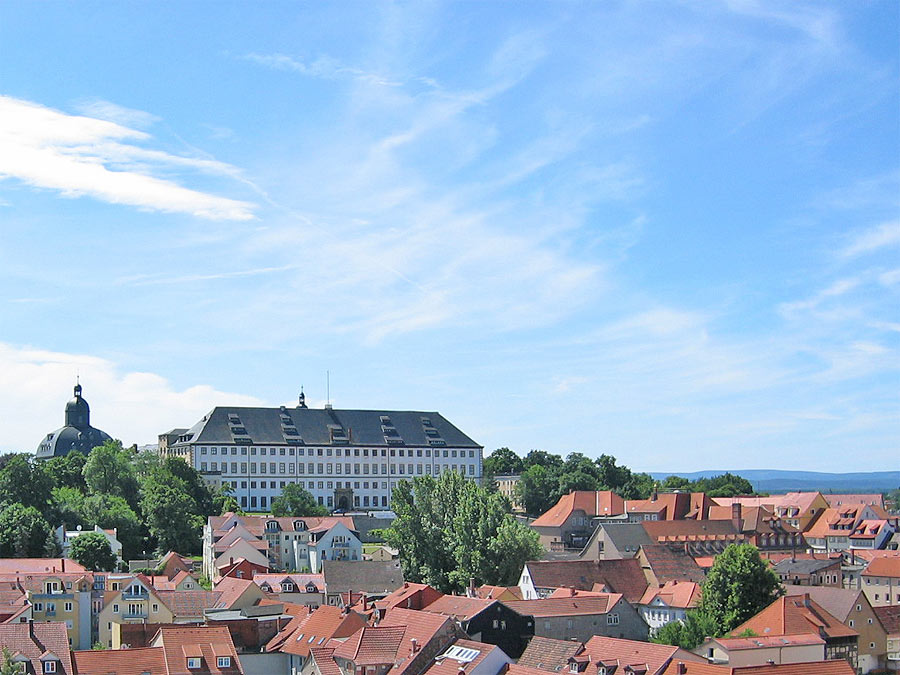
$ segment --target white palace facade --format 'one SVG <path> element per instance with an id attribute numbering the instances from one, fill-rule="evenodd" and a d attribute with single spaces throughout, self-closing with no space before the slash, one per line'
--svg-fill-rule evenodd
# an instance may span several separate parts
<path id="1" fill-rule="evenodd" d="M 454 471 L 481 483 L 483 448 L 437 412 L 350 410 L 308 408 L 301 393 L 299 406 L 274 408 L 217 407 L 189 429 L 175 429 L 159 436 L 159 454 L 185 459 L 211 483 L 231 485 L 233 494 L 245 511 L 266 512 L 287 483 L 300 483 L 320 504 L 334 510 L 390 510 L 392 491 L 399 481 L 425 475 L 437 476 L 446 471 Z"/>

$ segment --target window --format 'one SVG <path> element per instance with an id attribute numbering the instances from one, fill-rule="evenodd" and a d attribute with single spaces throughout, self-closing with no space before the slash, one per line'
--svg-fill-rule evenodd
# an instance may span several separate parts
<path id="1" fill-rule="evenodd" d="M 217 664 L 218 668 L 230 668 L 231 664 L 231 656 L 221 656 L 217 658 Z"/>
<path id="2" fill-rule="evenodd" d="M 64 607 L 64 611 L 67 612 L 72 612 L 73 610 L 73 603 L 71 602 L 65 602 Z"/>
<path id="3" fill-rule="evenodd" d="M 200 665 L 201 659 L 196 657 L 188 657 L 187 660 L 187 669 L 199 669 Z"/>
<path id="4" fill-rule="evenodd" d="M 113 613 L 119 613 L 119 605 L 117 604 L 113 604 Z"/>
<path id="5" fill-rule="evenodd" d="M 44 661 L 43 670 L 44 673 L 57 673 L 57 661 L 53 660 L 49 660 L 45 662 Z"/>
<path id="6" fill-rule="evenodd" d="M 157 603 L 153 603 L 155 604 L 152 604 L 152 611 L 153 613 L 157 613 L 159 610 L 159 606 Z"/>
<path id="7" fill-rule="evenodd" d="M 854 620 L 850 619 L 848 622 L 849 627 L 852 628 L 854 627 Z M 877 600 L 877 595 L 876 598 Z"/>
<path id="8" fill-rule="evenodd" d="M 607 625 L 619 625 L 619 616 L 617 613 L 607 614 Z"/>

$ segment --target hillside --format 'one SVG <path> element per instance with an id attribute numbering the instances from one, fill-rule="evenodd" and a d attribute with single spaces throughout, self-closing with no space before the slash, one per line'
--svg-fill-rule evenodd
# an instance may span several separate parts
<path id="1" fill-rule="evenodd" d="M 830 473 L 806 471 L 771 470 L 732 470 L 730 472 L 741 476 L 752 482 L 756 490 L 762 492 L 781 493 L 798 490 L 811 491 L 817 490 L 826 493 L 857 492 L 884 492 L 894 490 L 900 487 L 900 471 L 865 472 L 853 473 Z M 652 472 L 651 476 L 655 479 L 661 480 L 671 475 L 677 475 L 693 480 L 703 477 L 711 477 L 725 473 L 726 470 L 707 470 L 692 473 Z"/>

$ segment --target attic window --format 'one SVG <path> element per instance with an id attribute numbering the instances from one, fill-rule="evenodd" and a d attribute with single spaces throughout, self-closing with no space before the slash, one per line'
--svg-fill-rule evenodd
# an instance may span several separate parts
<path id="1" fill-rule="evenodd" d="M 431 419 L 426 417 L 422 417 L 421 419 L 423 426 L 430 427 L 434 426 L 433 425 Z"/>
<path id="2" fill-rule="evenodd" d="M 572 673 L 577 673 L 578 671 L 578 663 L 573 661 L 570 665 L 569 671 Z"/>
<path id="3" fill-rule="evenodd" d="M 384 416 L 380 416 L 380 421 L 383 426 L 391 426 L 391 420 L 389 416 L 383 415 Z"/>
<path id="4" fill-rule="evenodd" d="M 231 656 L 219 656 L 217 659 L 217 667 L 221 669 L 222 668 L 231 668 Z"/>
<path id="5" fill-rule="evenodd" d="M 43 667 L 43 673 L 57 673 L 57 660 L 49 660 L 44 662 Z"/>
<path id="6" fill-rule="evenodd" d="M 199 669 L 201 666 L 201 659 L 197 657 L 187 657 L 187 669 Z"/>

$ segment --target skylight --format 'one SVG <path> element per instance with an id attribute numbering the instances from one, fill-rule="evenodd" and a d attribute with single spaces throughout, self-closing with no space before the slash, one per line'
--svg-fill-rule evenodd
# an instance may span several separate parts
<path id="1" fill-rule="evenodd" d="M 480 651 L 474 649 L 461 647 L 454 645 L 449 648 L 442 658 L 450 658 L 462 663 L 467 663 L 472 661 L 480 655 Z"/>

